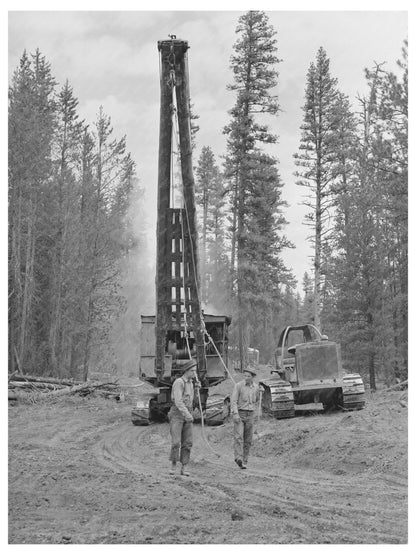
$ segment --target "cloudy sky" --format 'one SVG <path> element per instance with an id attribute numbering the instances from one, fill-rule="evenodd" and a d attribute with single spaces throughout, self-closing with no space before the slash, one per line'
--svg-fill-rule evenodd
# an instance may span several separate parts
<path id="1" fill-rule="evenodd" d="M 197 157 L 202 146 L 210 145 L 217 157 L 224 153 L 225 141 L 222 129 L 229 119 L 227 112 L 233 105 L 233 95 L 225 89 L 232 79 L 229 62 L 236 36 L 235 28 L 242 11 L 161 11 L 11 11 L 8 18 L 9 44 L 9 79 L 25 48 L 32 53 L 37 47 L 51 64 L 53 74 L 61 86 L 68 79 L 79 101 L 79 114 L 90 123 L 94 121 L 100 104 L 111 118 L 116 137 L 127 135 L 128 148 L 137 164 L 138 176 L 146 191 L 150 224 L 155 234 L 159 107 L 159 69 L 157 41 L 173 33 L 189 42 L 190 89 L 195 112 L 200 116 Z M 289 224 L 284 232 L 297 248 L 285 254 L 285 261 L 300 282 L 305 271 L 309 271 L 312 253 L 307 241 L 308 229 L 302 224 L 304 209 L 301 205 L 304 189 L 295 185 L 293 155 L 298 150 L 306 72 L 320 45 L 324 47 L 331 61 L 331 74 L 339 80 L 339 88 L 348 95 L 356 108 L 357 95 L 367 94 L 363 68 L 372 66 L 376 62 L 386 62 L 385 69 L 396 71 L 396 60 L 400 58 L 403 41 L 407 36 L 407 12 L 400 11 L 267 11 L 271 23 L 277 31 L 280 81 L 277 90 L 282 112 L 270 121 L 271 129 L 279 135 L 279 143 L 271 152 L 280 160 L 280 173 L 285 184 L 283 195 L 289 206 L 286 213 Z"/>

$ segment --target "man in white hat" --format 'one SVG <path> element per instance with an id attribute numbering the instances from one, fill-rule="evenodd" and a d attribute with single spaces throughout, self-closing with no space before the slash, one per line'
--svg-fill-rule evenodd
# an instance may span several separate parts
<path id="1" fill-rule="evenodd" d="M 193 440 L 193 418 L 192 414 L 194 394 L 194 388 L 193 379 L 196 378 L 196 372 L 197 364 L 195 360 L 191 360 L 182 367 L 183 372 L 182 376 L 177 378 L 174 382 L 172 388 L 172 399 L 173 403 L 168 415 L 170 423 L 170 430 L 172 441 L 170 456 L 171 466 L 170 474 L 176 474 L 177 462 L 181 462 L 181 475 L 185 476 L 189 476 L 188 466 Z"/>
<path id="2" fill-rule="evenodd" d="M 231 411 L 234 423 L 234 455 L 236 464 L 243 469 L 247 468 L 248 457 L 252 441 L 254 428 L 254 422 L 256 407 L 260 397 L 260 393 L 259 386 L 253 381 L 257 373 L 250 367 L 243 371 L 244 380 L 235 384 L 231 399 Z"/>

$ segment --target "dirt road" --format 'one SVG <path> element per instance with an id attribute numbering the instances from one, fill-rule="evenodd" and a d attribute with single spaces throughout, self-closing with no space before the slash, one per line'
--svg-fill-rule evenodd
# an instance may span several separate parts
<path id="1" fill-rule="evenodd" d="M 232 460 L 232 424 L 206 429 L 210 448 L 205 443 L 200 426 L 195 425 L 190 478 L 168 475 L 169 432 L 167 423 L 138 428 L 130 423 L 130 405 L 96 398 L 71 397 L 53 404 L 21 405 L 9 408 L 9 543 L 84 543 L 125 544 L 129 543 L 268 544 L 370 543 L 397 544 L 407 543 L 407 411 L 402 391 L 372 395 L 363 411 L 298 417 L 283 421 L 264 419 L 259 421 L 248 470 L 240 470 Z"/>

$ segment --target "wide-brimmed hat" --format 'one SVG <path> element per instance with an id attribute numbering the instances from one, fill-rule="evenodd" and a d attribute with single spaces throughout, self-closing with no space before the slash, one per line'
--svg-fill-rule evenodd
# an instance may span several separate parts
<path id="1" fill-rule="evenodd" d="M 185 363 L 181 368 L 182 373 L 184 373 L 189 370 L 198 368 L 197 367 L 197 362 L 193 359 Z"/>
<path id="2" fill-rule="evenodd" d="M 245 372 L 249 372 L 254 378 L 257 374 L 253 368 L 252 367 L 248 367 L 243 370 L 243 374 Z"/>

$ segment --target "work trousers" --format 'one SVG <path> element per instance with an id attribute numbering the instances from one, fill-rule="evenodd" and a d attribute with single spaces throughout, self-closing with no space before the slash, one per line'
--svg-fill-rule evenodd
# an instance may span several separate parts
<path id="1" fill-rule="evenodd" d="M 234 458 L 242 460 L 245 463 L 247 463 L 252 441 L 254 428 L 254 411 L 239 410 L 240 422 L 234 422 Z"/>
<path id="2" fill-rule="evenodd" d="M 179 461 L 184 465 L 189 463 L 191 449 L 193 442 L 193 422 L 186 422 L 183 416 L 176 410 L 171 410 L 169 414 L 170 427 L 170 431 L 172 442 L 169 460 L 175 463 Z"/>

